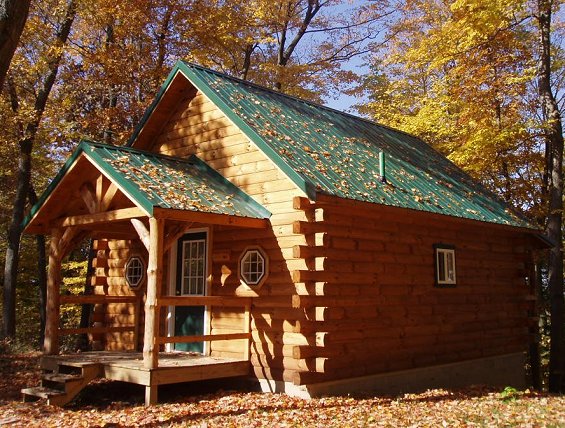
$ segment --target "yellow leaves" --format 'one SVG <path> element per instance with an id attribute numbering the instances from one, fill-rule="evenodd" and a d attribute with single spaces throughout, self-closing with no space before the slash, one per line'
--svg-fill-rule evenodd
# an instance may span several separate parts
<path id="1" fill-rule="evenodd" d="M 535 147 L 535 106 L 529 101 L 536 96 L 532 83 L 535 75 L 535 35 L 514 23 L 523 17 L 525 2 L 508 0 L 460 0 L 445 2 L 426 0 L 406 0 L 401 16 L 391 27 L 396 31 L 387 47 L 380 51 L 375 63 L 376 76 L 366 84 L 373 90 L 370 101 L 363 111 L 370 113 L 377 121 L 419 136 L 475 177 L 514 200 L 518 207 L 528 206 L 539 195 L 542 159 L 539 149 Z"/>
<path id="2" fill-rule="evenodd" d="M 184 388 L 172 389 L 168 399 L 154 407 L 141 406 L 142 394 L 138 388 L 124 388 L 102 380 L 94 382 L 74 406 L 59 408 L 42 403 L 20 403 L 19 389 L 39 380 L 38 355 L 2 356 L 6 373 L 0 379 L 0 387 L 5 394 L 0 399 L 0 421 L 9 421 L 10 426 L 27 428 L 51 426 L 65 427 L 94 426 L 156 426 L 179 427 L 191 426 L 230 427 L 316 427 L 329 426 L 352 427 L 428 427 L 561 426 L 564 418 L 565 398 L 527 391 L 503 390 L 475 387 L 458 390 L 433 389 L 416 394 L 403 394 L 393 397 L 367 395 L 361 398 L 334 396 L 306 400 L 282 394 L 217 391 L 203 395 L 189 395 Z"/>

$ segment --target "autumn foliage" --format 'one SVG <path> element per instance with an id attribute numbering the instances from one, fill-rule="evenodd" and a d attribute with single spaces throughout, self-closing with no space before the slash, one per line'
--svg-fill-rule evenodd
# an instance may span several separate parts
<path id="1" fill-rule="evenodd" d="M 453 391 L 437 389 L 417 394 L 402 394 L 398 396 L 347 396 L 322 398 L 307 400 L 287 396 L 283 394 L 245 392 L 241 390 L 223 389 L 228 385 L 217 382 L 211 386 L 182 384 L 164 389 L 161 395 L 164 403 L 147 408 L 142 405 L 143 391 L 141 387 L 115 382 L 99 381 L 86 388 L 71 405 L 63 409 L 41 403 L 19 403 L 19 388 L 39 378 L 36 353 L 14 355 L 0 355 L 0 391 L 0 424 L 15 427 L 44 427 L 48 426 L 67 427 L 95 426 L 102 427 L 204 427 L 389 427 L 435 427 L 530 426 L 540 427 L 559 426 L 565 423 L 565 398 L 527 391 L 522 393 L 511 388 L 499 389 L 476 387 Z"/>

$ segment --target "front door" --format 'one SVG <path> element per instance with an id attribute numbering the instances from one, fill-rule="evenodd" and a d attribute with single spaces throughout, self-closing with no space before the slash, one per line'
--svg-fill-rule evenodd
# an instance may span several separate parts
<path id="1" fill-rule="evenodd" d="M 175 294 L 179 296 L 202 296 L 206 294 L 207 259 L 207 232 L 198 232 L 184 235 L 178 242 L 177 255 L 177 277 Z M 175 309 L 174 336 L 204 335 L 205 326 L 205 306 L 177 306 Z M 203 353 L 204 349 L 203 342 L 175 344 L 175 350 L 188 351 Z"/>

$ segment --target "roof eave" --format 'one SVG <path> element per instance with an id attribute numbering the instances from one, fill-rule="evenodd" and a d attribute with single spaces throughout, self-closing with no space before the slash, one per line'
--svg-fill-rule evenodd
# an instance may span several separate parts
<path id="1" fill-rule="evenodd" d="M 543 238 L 542 230 L 532 225 L 529 227 L 517 224 L 512 224 L 483 220 L 480 219 L 435 212 L 407 207 L 403 207 L 355 199 L 347 198 L 329 194 L 325 192 L 318 192 L 316 202 L 322 204 L 327 203 L 328 205 L 335 204 L 349 204 L 352 206 L 365 207 L 369 209 L 373 209 L 380 206 L 400 210 L 406 210 L 417 213 L 423 213 L 432 216 L 441 216 L 441 218 L 448 218 L 457 221 L 477 223 L 502 228 L 506 228 L 525 233 L 536 235 L 540 235 L 539 238 L 549 242 L 547 239 Z"/>
<path id="2" fill-rule="evenodd" d="M 57 174 L 42 193 L 36 203 L 32 206 L 27 214 L 22 221 L 21 225 L 23 233 L 43 233 L 43 227 L 37 231 L 32 231 L 33 227 L 30 228 L 31 224 L 37 217 L 42 206 L 46 203 L 50 196 L 55 190 L 63 178 L 78 160 L 86 144 L 84 140 L 81 141 L 75 150 L 63 165 Z"/>

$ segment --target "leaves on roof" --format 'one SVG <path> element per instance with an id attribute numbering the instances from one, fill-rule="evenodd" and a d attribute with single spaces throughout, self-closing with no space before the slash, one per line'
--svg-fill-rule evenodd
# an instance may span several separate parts
<path id="1" fill-rule="evenodd" d="M 117 171 L 157 206 L 176 209 L 221 214 L 256 217 L 257 213 L 249 206 L 249 202 L 238 189 L 217 175 L 199 161 L 189 162 L 149 154 L 132 150 L 122 150 L 118 148 L 98 147 L 98 153 L 105 158 L 113 167 Z"/>
<path id="2" fill-rule="evenodd" d="M 477 220 L 530 227 L 527 221 L 519 217 L 494 195 L 418 138 L 378 125 L 374 123 L 251 85 L 194 66 L 193 71 L 268 145 L 281 157 L 283 161 L 321 192 L 336 196 L 469 218 Z M 383 183 L 379 168 L 379 155 L 381 151 L 386 155 L 386 180 L 389 185 Z"/>

